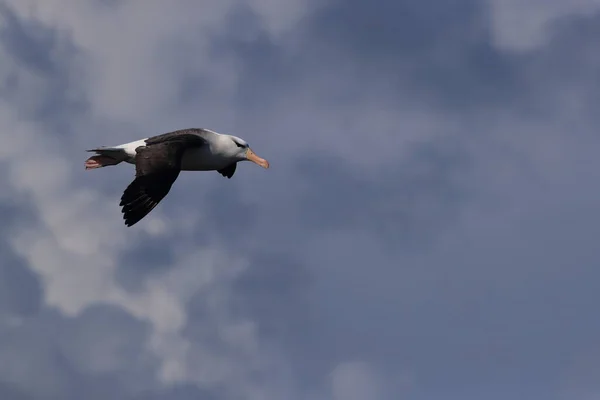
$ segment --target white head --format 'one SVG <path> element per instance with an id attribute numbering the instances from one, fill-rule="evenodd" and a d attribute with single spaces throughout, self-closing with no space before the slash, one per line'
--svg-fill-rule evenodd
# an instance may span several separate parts
<path id="1" fill-rule="evenodd" d="M 238 161 L 249 161 L 253 162 L 262 167 L 266 169 L 269 168 L 269 162 L 266 160 L 256 155 L 251 149 L 246 141 L 238 137 L 231 135 L 222 135 L 226 137 L 227 143 L 227 151 L 231 157 L 235 158 Z"/>

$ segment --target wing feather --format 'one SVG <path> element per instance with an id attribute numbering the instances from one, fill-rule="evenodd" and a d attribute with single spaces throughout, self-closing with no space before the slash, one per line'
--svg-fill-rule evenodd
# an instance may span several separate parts
<path id="1" fill-rule="evenodd" d="M 136 177 L 125 190 L 121 198 L 120 204 L 126 225 L 130 227 L 137 223 L 152 211 L 169 192 L 180 173 L 182 155 L 185 150 L 192 147 L 199 147 L 206 144 L 205 139 L 195 133 L 184 130 L 157 136 L 146 140 L 146 146 L 142 146 L 136 149 Z"/>

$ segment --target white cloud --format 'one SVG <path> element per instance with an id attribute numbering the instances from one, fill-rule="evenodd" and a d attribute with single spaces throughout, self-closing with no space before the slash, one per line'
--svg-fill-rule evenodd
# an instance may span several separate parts
<path id="1" fill-rule="evenodd" d="M 73 149 L 54 146 L 35 126 L 13 121 L 5 115 L 0 120 L 0 131 L 20 134 L 14 143 L 10 135 L 2 134 L 1 138 L 6 148 L 12 144 L 12 151 L 5 154 L 1 160 L 10 170 L 9 188 L 30 198 L 37 211 L 39 219 L 33 226 L 19 226 L 12 234 L 11 242 L 17 252 L 40 277 L 43 283 L 46 304 L 57 308 L 68 316 L 77 316 L 87 307 L 94 304 L 115 304 L 136 317 L 151 322 L 153 330 L 148 348 L 163 361 L 157 377 L 165 383 L 192 382 L 206 388 L 224 385 L 234 394 L 251 399 L 265 398 L 253 385 L 249 374 L 254 370 L 271 369 L 270 365 L 263 365 L 264 351 L 256 342 L 257 338 L 252 321 L 229 316 L 228 289 L 230 283 L 245 267 L 243 260 L 229 255 L 216 244 L 206 247 L 195 248 L 193 237 L 180 246 L 181 252 L 166 274 L 148 280 L 141 291 L 129 292 L 119 286 L 115 280 L 115 271 L 118 266 L 120 252 L 134 243 L 139 234 L 122 226 L 115 201 L 94 190 L 74 187 L 72 167 L 66 157 Z M 180 334 L 187 321 L 185 306 L 192 294 L 207 292 L 207 323 L 214 324 L 223 343 L 223 348 L 211 349 L 198 340 L 193 345 Z M 223 352 L 227 347 L 233 350 Z M 190 360 L 190 354 L 197 354 Z"/>
<path id="2" fill-rule="evenodd" d="M 128 121 L 160 131 L 152 121 L 163 121 L 162 126 L 172 126 L 168 121 L 176 122 L 163 110 L 177 99 L 179 87 L 179 73 L 183 70 L 189 70 L 218 84 L 220 95 L 229 99 L 236 85 L 236 75 L 230 62 L 212 56 L 208 48 L 212 33 L 221 33 L 229 29 L 226 19 L 233 7 L 248 3 L 238 0 L 206 1 L 180 0 L 176 3 L 168 3 L 158 0 L 145 1 L 142 9 L 136 2 L 121 2 L 115 7 L 105 7 L 101 10 L 93 1 L 57 0 L 51 2 L 36 0 L 11 0 L 7 2 L 22 16 L 36 18 L 52 27 L 56 27 L 69 33 L 74 42 L 84 53 L 86 64 L 85 92 L 92 104 L 94 114 L 102 117 Z M 302 0 L 285 1 L 285 6 L 274 6 L 278 2 L 255 0 L 248 5 L 262 18 L 265 27 L 275 40 L 298 21 L 309 10 L 309 2 Z M 178 54 L 187 51 L 182 59 L 178 59 L 172 51 L 176 46 Z"/>
<path id="3" fill-rule="evenodd" d="M 123 142 L 124 133 L 99 131 L 89 121 L 112 121 L 161 131 L 156 125 L 179 127 L 163 109 L 176 100 L 178 77 L 163 53 L 178 41 L 196 53 L 186 58 L 197 73 L 218 81 L 226 95 L 235 86 L 235 74 L 228 67 L 211 58 L 205 47 L 209 30 L 222 30 L 227 12 L 239 1 L 181 1 L 175 7 L 171 2 L 146 1 L 142 8 L 127 1 L 113 9 L 101 11 L 91 1 L 7 1 L 23 17 L 32 17 L 61 31 L 56 46 L 72 40 L 81 53 L 70 74 L 74 89 L 90 101 L 91 115 L 83 116 L 73 115 L 70 124 L 79 131 L 73 141 L 57 141 L 39 124 L 20 118 L 18 104 L 27 104 L 45 96 L 48 79 L 16 64 L 3 63 L 0 79 L 16 73 L 20 76 L 16 103 L 2 103 L 0 109 L 0 162 L 10 170 L 2 198 L 12 202 L 11 192 L 27 196 L 37 215 L 33 225 L 19 225 L 11 236 L 11 243 L 16 251 L 41 278 L 46 305 L 55 307 L 67 316 L 78 316 L 85 308 L 95 304 L 115 304 L 136 317 L 151 322 L 153 330 L 148 348 L 163 361 L 158 376 L 164 383 L 191 382 L 204 387 L 224 386 L 234 395 L 252 399 L 272 398 L 267 395 L 272 388 L 256 388 L 251 373 L 274 368 L 267 360 L 271 358 L 258 343 L 253 321 L 230 315 L 228 299 L 229 282 L 245 267 L 243 256 L 231 256 L 216 243 L 198 248 L 192 236 L 179 246 L 179 252 L 168 273 L 145 282 L 141 291 L 132 294 L 116 284 L 115 273 L 121 252 L 136 243 L 142 233 L 167 236 L 176 222 L 164 223 L 158 209 L 134 230 L 123 227 L 116 199 L 95 190 L 93 180 L 127 173 L 112 169 L 86 175 L 87 183 L 79 181 L 85 155 L 81 143 L 113 144 Z M 193 293 L 207 294 L 208 320 L 213 324 L 220 339 L 231 351 L 206 346 L 201 340 L 192 343 L 181 336 L 181 329 L 187 324 L 186 305 Z M 254 5 L 274 34 L 279 35 L 305 11 L 304 1 L 293 2 L 294 7 L 272 8 L 270 3 L 257 1 Z M 280 361 L 276 370 L 282 371 L 286 368 Z M 2 54 L 3 60 L 10 60 L 9 54 Z M 285 22 L 278 21 L 281 12 Z"/>

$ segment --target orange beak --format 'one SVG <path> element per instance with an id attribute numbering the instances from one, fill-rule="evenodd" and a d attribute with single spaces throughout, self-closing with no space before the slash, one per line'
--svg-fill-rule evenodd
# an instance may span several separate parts
<path id="1" fill-rule="evenodd" d="M 267 169 L 269 168 L 269 162 L 266 160 L 258 156 L 249 148 L 248 148 L 246 152 L 246 156 L 249 161 L 251 161 L 264 168 Z"/>

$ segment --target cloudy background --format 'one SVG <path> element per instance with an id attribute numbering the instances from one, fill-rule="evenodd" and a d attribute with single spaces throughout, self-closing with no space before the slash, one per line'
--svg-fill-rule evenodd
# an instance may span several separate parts
<path id="1" fill-rule="evenodd" d="M 594 400 L 600 398 L 600 260 L 599 117 L 600 101 L 600 2 L 596 0 L 175 0 L 0 0 L 0 233 L 0 397 L 4 400 L 192 400 L 433 400 Z M 267 171 L 245 163 L 230 181 L 215 173 L 181 175 L 168 197 L 147 219 L 129 230 L 123 224 L 117 201 L 134 174 L 129 165 L 84 172 L 85 148 L 118 144 L 185 127 L 205 127 L 243 137 L 273 166 Z"/>

